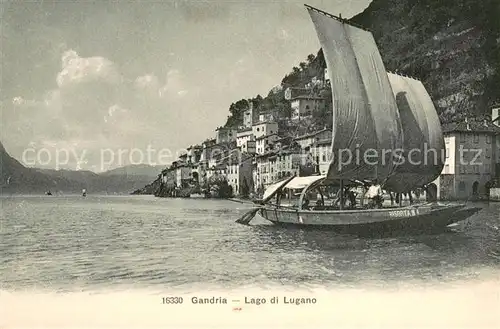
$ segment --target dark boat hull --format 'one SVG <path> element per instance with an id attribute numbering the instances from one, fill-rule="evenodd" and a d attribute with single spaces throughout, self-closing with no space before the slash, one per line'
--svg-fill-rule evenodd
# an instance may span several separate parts
<path id="1" fill-rule="evenodd" d="M 316 228 L 327 228 L 349 233 L 354 232 L 385 232 L 406 230 L 431 231 L 439 228 L 443 228 L 453 223 L 465 220 L 482 209 L 480 208 L 465 208 L 465 205 L 423 205 L 398 208 L 391 208 L 371 210 L 352 210 L 316 211 L 284 209 L 269 207 L 263 208 L 259 212 L 262 217 L 277 225 Z"/>

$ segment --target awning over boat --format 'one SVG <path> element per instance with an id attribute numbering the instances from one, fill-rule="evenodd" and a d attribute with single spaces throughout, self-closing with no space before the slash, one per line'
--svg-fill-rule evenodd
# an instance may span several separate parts
<path id="1" fill-rule="evenodd" d="M 314 183 L 318 181 L 326 178 L 326 176 L 322 175 L 316 176 L 295 177 L 290 180 L 289 179 L 281 181 L 277 183 L 270 185 L 265 191 L 263 197 L 263 201 L 271 197 L 275 194 L 277 190 L 283 187 L 290 189 L 302 189 L 309 186 Z"/>
<path id="2" fill-rule="evenodd" d="M 326 178 L 326 176 L 322 175 L 318 175 L 320 176 L 314 176 L 296 177 L 289 182 L 289 183 L 285 185 L 285 188 L 292 189 L 302 189 L 309 186 L 314 183 L 318 181 Z"/>
<path id="3" fill-rule="evenodd" d="M 286 185 L 289 180 L 287 179 L 288 180 L 283 180 L 279 182 L 273 184 L 268 187 L 264 192 L 263 196 L 263 200 L 265 200 L 269 199 L 272 195 L 276 193 L 276 191 L 282 187 L 284 185 Z"/>

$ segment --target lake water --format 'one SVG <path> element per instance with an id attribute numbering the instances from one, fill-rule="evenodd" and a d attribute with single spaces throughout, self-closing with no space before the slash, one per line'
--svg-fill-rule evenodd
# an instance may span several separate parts
<path id="1" fill-rule="evenodd" d="M 318 301 L 318 305 L 292 312 L 283 305 L 274 308 L 267 304 L 267 312 L 245 306 L 243 313 L 229 322 L 234 329 L 244 319 L 245 324 L 293 327 L 300 324 L 310 325 L 306 318 L 325 319 L 325 327 L 335 324 L 350 328 L 360 308 L 364 315 L 356 324 L 372 326 L 375 320 L 379 325 L 404 326 L 409 323 L 423 327 L 447 324 L 458 326 L 498 327 L 500 322 L 494 314 L 500 304 L 498 282 L 473 289 L 462 285 L 500 278 L 500 203 L 478 204 L 485 209 L 450 231 L 432 235 L 404 236 L 386 238 L 339 235 L 329 231 L 278 228 L 257 217 L 249 227 L 234 223 L 250 206 L 229 201 L 155 198 L 150 196 L 79 196 L 1 197 L 0 248 L 0 314 L 0 327 L 12 327 L 12 323 L 25 327 L 44 325 L 49 326 L 106 327 L 120 325 L 150 326 L 181 327 L 189 319 L 191 325 L 224 327 L 232 313 L 226 308 L 202 308 L 187 304 L 193 294 L 213 296 L 208 291 L 226 292 L 237 296 L 239 300 L 253 291 L 257 294 L 279 294 L 301 290 L 311 292 Z M 431 289 L 452 286 L 463 288 L 449 294 L 411 292 L 394 295 L 389 292 L 415 288 Z M 182 309 L 165 308 L 160 302 L 161 296 L 178 296 L 182 290 L 185 302 Z M 423 318 L 422 311 L 436 316 Z M 184 316 L 186 310 L 197 316 Z M 415 305 L 419 305 L 419 312 L 413 312 Z M 393 307 L 381 309 L 381 304 Z"/>
<path id="2" fill-rule="evenodd" d="M 43 197 L 2 197 L 0 273 L 4 289 L 13 290 L 31 288 L 54 291 L 76 291 L 103 288 L 150 287 L 156 285 L 172 287 L 187 287 L 208 285 L 222 287 L 248 285 L 354 285 L 360 282 L 381 285 L 419 280 L 424 282 L 466 279 L 476 276 L 482 271 L 500 268 L 500 203 L 482 204 L 483 211 L 457 226 L 454 231 L 440 234 L 383 238 L 363 238 L 339 235 L 329 231 L 317 231 L 282 228 L 269 225 L 261 218 L 255 219 L 249 228 L 233 222 L 250 207 L 229 201 L 154 198 L 149 196 L 89 197 Z"/>

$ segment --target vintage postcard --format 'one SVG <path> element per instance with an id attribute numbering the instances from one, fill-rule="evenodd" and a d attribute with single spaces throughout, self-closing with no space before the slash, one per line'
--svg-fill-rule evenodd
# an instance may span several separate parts
<path id="1" fill-rule="evenodd" d="M 498 1 L 325 0 L 221 1 L 184 0 L 154 1 L 5 0 L 0 2 L 0 247 L 0 328 L 459 328 L 500 328 L 500 283 L 500 5 Z"/>

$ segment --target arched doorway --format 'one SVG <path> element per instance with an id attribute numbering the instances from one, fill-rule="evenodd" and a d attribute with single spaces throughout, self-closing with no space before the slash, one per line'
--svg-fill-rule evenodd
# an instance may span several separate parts
<path id="1" fill-rule="evenodd" d="M 194 172 L 193 171 L 192 176 L 194 183 L 199 183 L 199 176 L 198 172 Z"/>
<path id="2" fill-rule="evenodd" d="M 475 181 L 472 186 L 472 193 L 474 197 L 478 197 L 479 195 L 479 182 Z"/>
<path id="3" fill-rule="evenodd" d="M 437 201 L 437 188 L 436 184 L 432 183 L 428 185 L 426 189 L 426 200 L 429 202 L 433 202 Z"/>

